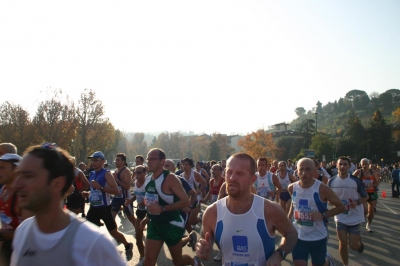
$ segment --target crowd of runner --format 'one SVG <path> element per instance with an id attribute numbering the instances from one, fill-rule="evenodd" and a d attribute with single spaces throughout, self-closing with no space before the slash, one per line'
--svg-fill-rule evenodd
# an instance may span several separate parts
<path id="1" fill-rule="evenodd" d="M 236 153 L 225 160 L 205 162 L 195 162 L 189 158 L 182 159 L 175 165 L 160 148 L 151 149 L 146 156 L 136 155 L 134 168 L 128 167 L 126 154 L 118 153 L 115 158 L 115 171 L 105 169 L 105 156 L 100 150 L 88 155 L 90 168 L 83 161 L 76 165 L 75 159 L 66 151 L 51 143 L 29 147 L 20 158 L 16 146 L 10 143 L 1 143 L 0 148 L 0 180 L 1 186 L 0 205 L 1 227 L 0 233 L 1 255 L 0 265 L 124 265 L 133 258 L 134 251 L 140 255 L 136 265 L 154 266 L 165 242 L 171 255 L 174 265 L 202 265 L 200 260 L 209 260 L 215 242 L 219 250 L 214 260 L 226 265 L 279 265 L 291 252 L 294 265 L 307 265 L 310 257 L 313 265 L 334 265 L 333 257 L 327 252 L 328 233 L 327 224 L 332 216 L 336 226 L 340 258 L 344 266 L 349 264 L 348 247 L 362 254 L 364 247 L 360 234 L 364 221 L 366 231 L 373 232 L 372 225 L 378 197 L 377 191 L 383 172 L 367 158 L 362 159 L 358 165 L 352 164 L 350 157 L 341 157 L 329 164 L 305 157 L 296 162 L 275 160 L 270 163 L 265 157 L 255 159 L 245 153 Z M 115 218 L 122 211 L 134 228 L 136 247 L 118 229 Z M 389 170 L 393 179 L 392 196 L 398 197 L 400 168 L 396 164 Z M 183 254 L 182 249 L 188 244 L 196 255 Z M 125 261 L 118 252 L 116 246 L 123 244 L 125 251 Z M 275 238 L 278 232 L 282 241 L 276 249 Z M 200 235 L 193 229 L 198 225 L 202 226 Z M 105 226 L 109 234 L 102 232 L 99 226 Z M 206 209 L 202 214 L 202 203 Z M 89 209 L 84 208 L 89 202 Z"/>

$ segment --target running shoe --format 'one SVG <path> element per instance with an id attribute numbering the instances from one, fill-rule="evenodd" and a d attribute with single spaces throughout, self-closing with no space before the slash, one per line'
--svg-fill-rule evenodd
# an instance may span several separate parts
<path id="1" fill-rule="evenodd" d="M 220 251 L 219 250 L 217 254 L 214 258 L 214 260 L 217 261 L 221 261 L 222 259 L 222 252 Z"/>
<path id="2" fill-rule="evenodd" d="M 144 266 L 144 257 L 140 257 L 140 258 L 137 264 L 135 265 L 138 266 Z"/>
<path id="3" fill-rule="evenodd" d="M 328 261 L 329 262 L 329 266 L 335 266 L 335 264 L 333 258 L 330 253 L 327 252 L 326 254 L 326 258 Z"/>
<path id="4" fill-rule="evenodd" d="M 129 261 L 132 259 L 133 255 L 133 243 L 129 242 L 131 243 L 128 243 L 128 248 L 125 248 L 126 254 L 126 260 Z"/>
<path id="5" fill-rule="evenodd" d="M 361 240 L 361 236 L 360 238 L 360 244 L 361 244 L 359 248 L 357 250 L 358 253 L 362 253 L 364 249 L 364 245 L 362 241 Z"/>
<path id="6" fill-rule="evenodd" d="M 368 222 L 366 225 L 366 230 L 369 232 L 373 232 L 373 230 L 371 226 L 370 226 Z"/>
<path id="7" fill-rule="evenodd" d="M 195 251 L 196 250 L 197 236 L 196 232 L 194 231 L 192 231 L 189 236 L 190 238 L 190 246 L 192 249 L 192 251 Z"/>

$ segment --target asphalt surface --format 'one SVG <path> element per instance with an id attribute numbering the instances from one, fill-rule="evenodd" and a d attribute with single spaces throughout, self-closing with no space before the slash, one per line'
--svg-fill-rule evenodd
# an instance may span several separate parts
<path id="1" fill-rule="evenodd" d="M 363 265 L 400 265 L 400 198 L 391 198 L 391 184 L 383 183 L 380 186 L 377 210 L 372 225 L 373 233 L 366 231 L 364 224 L 361 234 L 365 247 L 364 253 L 360 254 L 349 249 L 349 263 L 356 266 Z M 338 240 L 336 234 L 333 218 L 331 218 L 328 225 L 329 231 L 328 251 L 334 258 L 336 265 L 342 265 L 338 251 Z M 124 233 L 128 241 L 135 243 L 133 226 L 123 215 L 117 215 L 116 219 L 119 230 Z M 165 244 L 158 257 L 157 265 L 168 266 L 173 264 L 167 247 Z M 135 245 L 133 259 L 126 264 L 128 265 L 136 265 L 139 259 L 139 254 Z M 290 253 L 281 265 L 293 265 L 292 257 Z M 182 253 L 194 256 L 195 254 L 190 247 L 184 247 Z M 221 265 L 221 262 L 216 262 L 212 260 L 207 261 L 203 261 L 203 265 Z M 117 247 L 121 254 L 121 256 L 125 257 L 123 245 Z M 214 250 L 212 254 L 212 259 L 217 253 L 217 248 L 214 244 Z M 387 198 L 382 198 L 382 192 L 386 190 Z M 195 229 L 197 233 L 200 233 L 200 223 Z M 281 238 L 277 235 L 276 240 L 277 247 Z M 103 225 L 100 229 L 106 231 Z M 203 205 L 203 210 L 207 207 Z"/>

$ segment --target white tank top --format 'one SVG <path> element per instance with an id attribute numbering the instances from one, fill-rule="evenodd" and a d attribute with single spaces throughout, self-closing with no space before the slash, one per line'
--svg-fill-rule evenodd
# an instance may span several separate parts
<path id="1" fill-rule="evenodd" d="M 265 175 L 263 176 L 259 176 L 261 175 L 257 172 L 256 174 L 257 178 L 254 184 L 257 194 L 258 195 L 262 197 L 273 201 L 274 197 L 275 186 L 273 185 L 272 174 L 271 172 L 267 171 Z"/>
<path id="2" fill-rule="evenodd" d="M 294 212 L 293 219 L 293 223 L 298 232 L 298 238 L 304 241 L 314 241 L 323 239 L 327 237 L 327 228 L 324 220 L 314 221 L 311 217 L 310 212 L 314 211 L 318 211 L 322 213 L 327 210 L 327 202 L 322 201 L 320 197 L 319 190 L 321 183 L 319 180 L 315 180 L 314 184 L 309 188 L 300 188 L 299 182 L 295 182 L 293 186 L 293 190 L 292 199 Z"/>
<path id="3" fill-rule="evenodd" d="M 266 222 L 264 216 L 264 205 L 265 199 L 254 194 L 252 206 L 248 212 L 244 214 L 232 214 L 226 206 L 226 197 L 217 201 L 217 220 L 215 232 L 216 242 L 223 255 L 222 265 L 264 266 L 267 260 L 275 250 L 275 236 L 271 237 L 266 226 Z"/>
<path id="4" fill-rule="evenodd" d="M 277 174 L 280 184 L 281 183 L 283 191 L 287 191 L 287 188 L 291 182 L 290 178 L 289 177 L 289 173 L 290 172 L 286 171 L 286 174 L 284 178 L 281 178 L 280 171 L 278 171 Z"/>
<path id="5" fill-rule="evenodd" d="M 137 185 L 137 179 L 134 183 L 134 193 L 136 197 L 137 204 L 137 208 L 140 210 L 145 210 L 144 198 L 145 196 L 145 187 L 144 182 L 140 188 Z"/>
<path id="6" fill-rule="evenodd" d="M 191 188 L 196 190 L 199 186 L 199 184 L 200 183 L 196 182 L 194 175 L 195 172 L 194 169 L 191 169 L 191 173 L 189 178 L 188 179 L 185 177 L 185 173 L 183 172 L 181 175 L 187 182 Z M 197 199 L 199 202 L 202 198 L 202 195 L 201 192 L 198 196 L 197 194 Z"/>

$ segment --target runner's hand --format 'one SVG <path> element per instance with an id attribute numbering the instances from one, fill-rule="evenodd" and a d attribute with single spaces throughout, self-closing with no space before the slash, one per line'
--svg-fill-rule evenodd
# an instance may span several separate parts
<path id="1" fill-rule="evenodd" d="M 324 217 L 322 213 L 318 211 L 314 211 L 310 213 L 310 214 L 314 221 L 319 221 L 324 219 Z"/>
<path id="2" fill-rule="evenodd" d="M 81 193 L 82 197 L 86 198 L 89 197 L 90 192 L 88 191 L 82 191 Z"/>
<path id="3" fill-rule="evenodd" d="M 205 240 L 204 238 L 200 238 L 196 245 L 196 256 L 200 258 L 201 259 L 207 260 L 211 251 L 212 248 L 211 237 L 209 232 L 206 232 L 205 236 Z"/>

